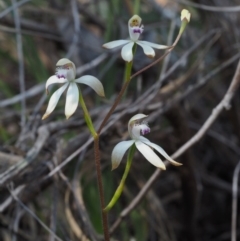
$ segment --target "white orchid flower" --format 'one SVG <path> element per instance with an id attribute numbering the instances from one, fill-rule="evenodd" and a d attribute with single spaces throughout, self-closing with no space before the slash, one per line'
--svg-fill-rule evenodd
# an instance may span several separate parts
<path id="1" fill-rule="evenodd" d="M 138 40 L 140 36 L 143 32 L 143 25 L 141 25 L 141 23 L 142 19 L 137 15 L 135 15 L 129 20 L 128 25 L 129 32 L 130 38 L 130 40 L 118 40 L 107 43 L 103 45 L 104 48 L 111 49 L 119 46 L 124 45 L 122 49 L 121 54 L 122 57 L 125 61 L 130 62 L 132 61 L 133 57 L 132 49 L 135 43 L 142 47 L 144 52 L 147 56 L 152 58 L 155 56 L 155 52 L 153 48 L 160 49 L 166 49 L 170 46 L 160 45 L 146 41 L 142 41 Z"/>
<path id="2" fill-rule="evenodd" d="M 136 147 L 149 162 L 158 168 L 160 168 L 164 170 L 166 169 L 165 165 L 161 159 L 155 153 L 152 149 L 154 149 L 158 152 L 165 158 L 174 165 L 178 166 L 182 165 L 182 164 L 175 161 L 159 146 L 158 145 L 151 142 L 146 138 L 141 135 L 149 134 L 150 130 L 149 126 L 144 122 L 139 122 L 143 119 L 147 117 L 146 115 L 142 114 L 137 114 L 130 119 L 128 125 L 128 130 L 129 134 L 132 139 L 133 140 L 123 141 L 117 144 L 114 148 L 112 154 L 112 170 L 118 167 L 126 151 L 135 143 Z"/>
<path id="3" fill-rule="evenodd" d="M 86 75 L 79 78 L 75 79 L 76 73 L 76 69 L 74 63 L 67 59 L 63 58 L 58 61 L 56 65 L 56 73 L 47 80 L 46 85 L 46 90 L 47 94 L 49 85 L 57 83 L 63 84 L 64 85 L 54 92 L 51 97 L 45 114 L 43 115 L 42 119 L 46 118 L 52 113 L 55 108 L 60 97 L 64 91 L 68 88 L 66 96 L 65 113 L 67 120 L 76 110 L 78 105 L 79 99 L 79 91 L 78 87 L 76 83 L 86 84 L 94 90 L 99 96 L 104 97 L 104 90 L 102 85 L 100 81 L 95 77 L 90 75 Z"/>
<path id="4" fill-rule="evenodd" d="M 185 19 L 189 24 L 191 15 L 190 13 L 187 9 L 183 9 L 181 13 L 181 21 L 182 21 Z"/>

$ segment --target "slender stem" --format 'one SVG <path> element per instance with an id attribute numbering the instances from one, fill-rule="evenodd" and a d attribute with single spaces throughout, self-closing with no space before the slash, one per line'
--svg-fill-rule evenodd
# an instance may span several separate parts
<path id="1" fill-rule="evenodd" d="M 97 176 L 97 181 L 99 193 L 100 203 L 101 209 L 101 213 L 103 230 L 105 241 L 109 241 L 110 240 L 108 226 L 108 220 L 107 215 L 103 210 L 105 206 L 104 196 L 104 192 L 102 178 L 101 166 L 100 162 L 99 145 L 99 136 L 94 127 L 90 116 L 86 106 L 83 98 L 81 92 L 80 87 L 79 89 L 79 93 L 80 91 L 79 97 L 79 101 L 83 110 L 84 114 L 84 118 L 89 129 L 94 139 L 94 148 L 95 164 Z"/>
<path id="2" fill-rule="evenodd" d="M 128 63 L 127 64 L 125 77 L 125 81 L 123 86 L 118 96 L 113 105 L 101 124 L 100 128 L 99 128 L 97 134 L 94 130 L 94 145 L 95 163 L 97 174 L 98 186 L 100 199 L 103 228 L 104 235 L 105 239 L 105 241 L 109 241 L 110 240 L 109 236 L 108 223 L 107 214 L 104 210 L 105 205 L 103 187 L 101 173 L 100 155 L 99 148 L 99 136 L 101 132 L 102 129 L 113 112 L 117 106 L 121 99 L 125 91 L 129 84 L 132 66 L 132 62 Z"/>
<path id="3" fill-rule="evenodd" d="M 126 179 L 130 170 L 130 169 L 132 162 L 133 156 L 135 152 L 136 148 L 135 144 L 134 143 L 130 148 L 129 152 L 128 153 L 127 162 L 123 176 L 118 187 L 113 196 L 111 200 L 104 210 L 106 212 L 110 210 L 115 204 L 121 195 L 122 192 L 125 184 Z"/>
<path id="4" fill-rule="evenodd" d="M 129 62 L 127 62 L 125 70 L 124 79 L 124 83 L 128 81 L 130 81 L 131 71 L 132 71 L 133 61 Z M 135 55 L 137 47 L 137 45 L 135 42 L 132 49 L 133 56 Z"/>
<path id="5" fill-rule="evenodd" d="M 94 127 L 90 116 L 87 108 L 85 104 L 85 102 L 82 95 L 80 88 L 79 89 L 79 101 L 82 108 L 84 114 L 84 118 L 89 129 L 93 137 L 96 138 L 94 137 L 98 135 L 97 134 Z"/>
<path id="6" fill-rule="evenodd" d="M 140 4 L 140 0 L 135 0 L 134 3 L 134 14 L 139 14 Z"/>
<path id="7" fill-rule="evenodd" d="M 94 147 L 95 163 L 97 174 L 98 186 L 100 199 L 101 209 L 102 222 L 104 235 L 104 240 L 106 241 L 110 241 L 108 225 L 108 220 L 107 213 L 103 211 L 105 206 L 104 195 L 103 185 L 102 181 L 101 168 L 100 160 L 99 145 L 99 135 L 96 135 L 94 138 Z"/>
<path id="8" fill-rule="evenodd" d="M 113 105 L 102 122 L 96 134 L 95 130 L 93 132 L 92 129 L 93 126 L 91 121 L 90 123 L 87 117 L 87 121 L 85 117 L 85 113 L 87 113 L 89 113 L 84 111 L 84 118 L 91 128 L 89 128 L 94 138 L 94 146 L 95 162 L 97 174 L 98 186 L 100 199 L 101 207 L 102 219 L 105 241 L 109 241 L 109 234 L 108 225 L 107 214 L 104 210 L 105 205 L 103 188 L 101 172 L 100 156 L 99 145 L 99 136 L 101 132 L 101 131 L 110 117 L 120 101 L 124 93 L 128 86 L 131 79 L 130 79 L 132 68 L 132 61 L 129 63 L 127 63 L 126 68 L 124 82 L 123 86 L 120 92 Z M 83 110 L 87 110 L 84 102 L 83 100 L 82 102 L 80 97 L 80 102 L 83 108 Z M 133 50 L 133 54 L 134 54 L 136 50 L 136 46 L 134 46 Z M 86 115 L 90 117 L 89 114 Z"/>
<path id="9" fill-rule="evenodd" d="M 114 103 L 105 117 L 100 126 L 97 132 L 99 136 L 101 132 L 106 123 L 112 114 L 119 103 L 125 92 L 129 84 L 131 79 L 130 79 L 132 67 L 132 62 L 130 62 L 126 64 L 126 68 L 124 80 L 124 83 L 121 90 L 116 99 Z"/>
<path id="10" fill-rule="evenodd" d="M 124 75 L 124 82 L 125 84 L 128 80 L 129 81 L 131 74 L 132 69 L 133 61 L 129 62 L 130 63 L 127 62 Z"/>

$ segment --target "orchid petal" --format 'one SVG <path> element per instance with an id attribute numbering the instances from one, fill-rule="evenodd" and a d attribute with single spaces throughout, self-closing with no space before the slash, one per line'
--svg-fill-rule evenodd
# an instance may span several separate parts
<path id="1" fill-rule="evenodd" d="M 145 54 L 146 55 L 151 58 L 153 58 L 155 56 L 155 52 L 153 48 L 148 45 L 146 45 L 142 43 L 139 41 L 135 42 L 142 47 Z"/>
<path id="2" fill-rule="evenodd" d="M 134 142 L 134 140 L 130 140 L 128 141 L 123 141 L 117 144 L 114 148 L 112 152 L 112 158 L 111 156 L 112 166 L 112 170 L 116 169 L 119 165 L 125 153 L 130 147 Z"/>
<path id="3" fill-rule="evenodd" d="M 102 83 L 95 77 L 90 75 L 87 75 L 83 76 L 75 80 L 75 82 L 85 84 L 92 88 L 99 96 L 103 97 L 105 96 L 104 91 L 104 89 Z"/>
<path id="4" fill-rule="evenodd" d="M 149 46 L 153 48 L 159 49 L 163 49 L 172 48 L 170 46 L 162 45 L 157 44 L 146 41 L 138 41 L 137 43 L 143 44 Z"/>
<path id="5" fill-rule="evenodd" d="M 137 148 L 148 161 L 155 166 L 164 170 L 166 170 L 166 168 L 162 160 L 155 154 L 151 148 L 142 142 L 140 141 L 136 141 L 135 144 Z"/>
<path id="6" fill-rule="evenodd" d="M 46 90 L 46 91 L 48 95 L 48 89 L 49 85 L 56 83 L 66 83 L 67 81 L 67 79 L 63 78 L 59 78 L 55 75 L 52 76 L 48 79 L 46 83 L 46 88 L 45 86 Z"/>
<path id="7" fill-rule="evenodd" d="M 60 97 L 67 87 L 68 85 L 68 83 L 65 84 L 60 88 L 54 92 L 49 101 L 49 103 L 46 111 L 43 117 L 41 118 L 43 119 L 47 118 L 52 112 L 55 108 L 58 102 Z"/>
<path id="8" fill-rule="evenodd" d="M 104 48 L 110 49 L 121 46 L 122 45 L 126 44 L 130 42 L 130 40 L 114 40 L 116 41 L 112 41 L 107 43 L 102 46 Z"/>
<path id="9" fill-rule="evenodd" d="M 121 55 L 124 61 L 125 60 L 127 62 L 131 62 L 133 58 L 132 47 L 133 49 L 134 42 L 131 42 L 127 44 L 122 48 Z"/>
<path id="10" fill-rule="evenodd" d="M 157 151 L 163 156 L 170 162 L 174 165 L 177 166 L 181 166 L 182 164 L 173 160 L 164 150 L 163 148 L 156 144 L 149 141 L 150 140 L 145 141 L 143 140 L 144 143 L 153 148 Z"/>
<path id="11" fill-rule="evenodd" d="M 78 105 L 79 95 L 79 91 L 77 85 L 74 83 L 70 83 L 70 85 L 67 92 L 66 99 L 65 109 L 65 113 L 67 120 L 76 110 Z"/>

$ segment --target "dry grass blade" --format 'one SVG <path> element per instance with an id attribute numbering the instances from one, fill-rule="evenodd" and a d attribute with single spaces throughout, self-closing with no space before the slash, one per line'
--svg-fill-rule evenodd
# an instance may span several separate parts
<path id="1" fill-rule="evenodd" d="M 82 229 L 78 226 L 77 222 L 74 217 L 71 211 L 69 203 L 70 191 L 71 190 L 67 189 L 65 195 L 65 209 L 66 217 L 68 221 L 70 227 L 73 232 L 78 239 L 84 241 L 89 241 L 89 240 L 84 233 Z"/>

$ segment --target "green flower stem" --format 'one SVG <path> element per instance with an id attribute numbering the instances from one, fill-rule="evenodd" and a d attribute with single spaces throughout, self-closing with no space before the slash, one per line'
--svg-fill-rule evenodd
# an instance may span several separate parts
<path id="1" fill-rule="evenodd" d="M 84 118 L 89 129 L 94 139 L 94 148 L 95 164 L 97 176 L 97 179 L 99 194 L 100 201 L 101 211 L 102 222 L 103 230 L 105 241 L 110 241 L 108 226 L 108 220 L 107 215 L 103 210 L 105 206 L 104 196 L 104 192 L 102 178 L 99 149 L 99 136 L 95 130 L 90 116 L 83 98 L 80 88 L 79 89 L 79 101 L 83 110 L 84 116 Z"/>
<path id="2" fill-rule="evenodd" d="M 140 4 L 140 0 L 135 0 L 134 3 L 134 14 L 139 14 Z"/>
<path id="3" fill-rule="evenodd" d="M 186 27 L 189 22 L 185 19 L 181 22 L 181 24 L 180 29 L 177 37 L 174 42 L 172 46 L 174 47 L 170 50 L 172 51 L 175 46 L 176 46 L 182 35 Z"/>
<path id="4" fill-rule="evenodd" d="M 94 139 L 94 148 L 95 164 L 97 172 L 98 187 L 100 199 L 101 210 L 102 222 L 104 237 L 104 241 L 110 241 L 109 231 L 108 226 L 108 220 L 107 213 L 103 211 L 105 206 L 104 193 L 102 180 L 101 165 L 100 161 L 99 142 L 99 135 L 97 135 Z"/>
<path id="5" fill-rule="evenodd" d="M 84 118 L 88 127 L 88 129 L 89 129 L 91 133 L 94 138 L 98 135 L 97 134 L 94 127 L 90 116 L 84 101 L 80 88 L 79 89 L 79 101 L 82 108 L 84 114 Z"/>
<path id="6" fill-rule="evenodd" d="M 129 62 L 126 63 L 124 78 L 124 83 L 131 80 L 130 79 L 132 69 L 133 61 Z M 134 43 L 132 51 L 133 55 L 134 56 L 136 52 L 137 46 L 137 45 L 138 44 Z"/>
<path id="7" fill-rule="evenodd" d="M 184 18 L 181 24 L 180 30 L 179 31 L 179 35 L 183 35 L 182 34 L 184 31 L 186 27 L 189 22 L 185 19 Z"/>
<path id="8" fill-rule="evenodd" d="M 125 84 L 128 80 L 129 82 L 129 78 L 131 75 L 132 68 L 133 62 L 133 61 L 129 62 L 127 62 L 125 68 L 124 78 L 124 82 Z"/>
<path id="9" fill-rule="evenodd" d="M 119 185 L 117 189 L 114 194 L 114 195 L 109 203 L 104 209 L 105 212 L 109 211 L 115 204 L 121 195 L 122 192 L 125 184 L 126 179 L 130 170 L 130 169 L 132 162 L 133 156 L 135 152 L 136 148 L 135 144 L 133 144 L 130 148 L 129 152 L 128 153 L 127 162 L 123 176 Z"/>

